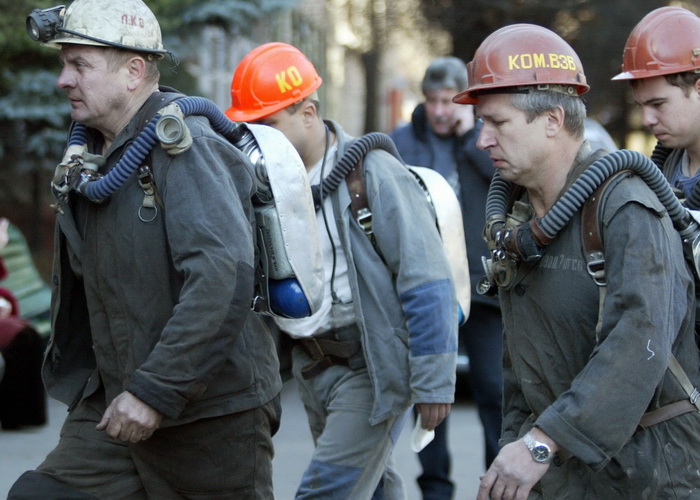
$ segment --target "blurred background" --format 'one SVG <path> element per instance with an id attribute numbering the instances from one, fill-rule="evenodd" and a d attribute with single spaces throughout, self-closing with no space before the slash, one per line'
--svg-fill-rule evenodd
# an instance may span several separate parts
<path id="1" fill-rule="evenodd" d="M 325 82 L 321 89 L 322 114 L 341 122 L 350 133 L 357 135 L 374 130 L 388 132 L 410 117 L 410 112 L 421 99 L 419 83 L 427 64 L 435 56 L 454 55 L 468 62 L 483 38 L 506 23 L 527 22 L 549 27 L 566 39 L 579 54 L 592 89 L 586 96 L 589 115 L 606 128 L 618 146 L 649 153 L 655 141 L 644 133 L 626 83 L 609 81 L 619 71 L 624 43 L 633 26 L 650 10 L 665 5 L 679 5 L 699 13 L 700 0 L 675 2 L 653 0 L 411 0 L 146 0 L 161 22 L 165 45 L 177 58 L 165 58 L 161 64 L 162 82 L 186 93 L 208 97 L 223 109 L 229 107 L 231 77 L 238 62 L 253 47 L 272 40 L 295 44 L 312 59 Z M 0 217 L 8 217 L 25 238 L 41 277 L 48 279 L 52 238 L 53 215 L 49 183 L 64 148 L 69 124 L 69 104 L 55 84 L 60 68 L 56 51 L 35 44 L 26 33 L 25 18 L 34 9 L 57 5 L 49 0 L 0 0 Z"/>

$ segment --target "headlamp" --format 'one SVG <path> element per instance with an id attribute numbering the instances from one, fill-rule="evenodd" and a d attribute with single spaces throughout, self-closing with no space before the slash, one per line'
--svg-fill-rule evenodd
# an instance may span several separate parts
<path id="1" fill-rule="evenodd" d="M 63 20 L 65 9 L 64 5 L 57 6 L 45 9 L 34 9 L 27 17 L 26 21 L 27 31 L 30 37 L 35 41 L 44 43 L 49 41 L 57 36 L 60 30 Z"/>

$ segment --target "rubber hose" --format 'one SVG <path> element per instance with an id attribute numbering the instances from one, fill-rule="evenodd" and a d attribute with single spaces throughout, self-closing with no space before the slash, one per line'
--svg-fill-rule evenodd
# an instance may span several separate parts
<path id="1" fill-rule="evenodd" d="M 161 115 L 157 113 L 148 123 L 143 130 L 135 139 L 124 155 L 114 167 L 103 177 L 88 184 L 85 190 L 85 194 L 91 201 L 98 202 L 110 196 L 122 186 L 144 160 L 149 153 L 158 142 L 155 130 Z M 242 138 L 246 130 L 237 123 L 230 120 L 213 102 L 201 97 L 190 96 L 181 98 L 176 101 L 185 116 L 194 115 L 202 115 L 206 117 L 215 131 L 234 143 Z M 73 128 L 69 140 L 69 145 L 76 144 L 85 144 L 87 140 L 87 128 L 82 124 L 76 123 Z"/>
<path id="2" fill-rule="evenodd" d="M 618 150 L 599 159 L 590 166 L 538 222 L 541 229 L 548 238 L 553 239 L 598 187 L 610 176 L 625 169 L 631 170 L 641 177 L 654 192 L 668 212 L 677 230 L 686 229 L 691 222 L 690 216 L 673 192 L 662 173 L 650 159 L 640 153 L 628 150 Z M 506 188 L 510 189 L 510 183 L 502 180 L 496 172 L 489 190 L 487 202 L 487 219 L 499 217 L 505 220 L 507 213 L 507 195 Z"/>
<path id="3" fill-rule="evenodd" d="M 323 199 L 330 193 L 334 191 L 357 163 L 370 151 L 374 149 L 382 149 L 390 153 L 403 163 L 403 161 L 392 139 L 386 134 L 379 132 L 371 132 L 357 139 L 344 153 L 338 162 L 326 178 L 323 179 L 319 184 L 312 186 L 312 195 L 317 211 Z"/>

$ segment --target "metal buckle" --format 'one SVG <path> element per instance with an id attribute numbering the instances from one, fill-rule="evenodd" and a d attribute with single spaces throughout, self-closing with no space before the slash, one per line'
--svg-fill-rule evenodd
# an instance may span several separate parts
<path id="1" fill-rule="evenodd" d="M 363 230 L 367 235 L 373 235 L 372 224 L 372 215 L 371 211 L 367 208 L 363 208 L 357 212 L 356 220 Z"/>
<path id="2" fill-rule="evenodd" d="M 600 287 L 606 286 L 605 273 L 605 261 L 602 255 L 596 252 L 596 254 L 588 256 L 587 269 L 588 273 L 592 278 L 595 284 Z"/>
<path id="3" fill-rule="evenodd" d="M 312 338 L 303 339 L 303 343 L 307 351 L 311 357 L 315 360 L 321 359 L 326 355 L 318 342 L 316 338 L 310 337 Z"/>

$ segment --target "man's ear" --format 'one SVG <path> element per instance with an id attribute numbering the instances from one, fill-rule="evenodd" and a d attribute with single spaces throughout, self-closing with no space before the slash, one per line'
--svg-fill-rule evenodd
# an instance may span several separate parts
<path id="1" fill-rule="evenodd" d="M 302 106 L 300 110 L 302 114 L 304 124 L 308 126 L 316 120 L 318 116 L 318 111 L 313 101 L 309 99 L 307 99 L 302 102 Z"/>
<path id="2" fill-rule="evenodd" d="M 559 132 L 564 127 L 565 115 L 565 111 L 561 106 L 557 106 L 547 111 L 546 116 L 546 126 L 547 136 L 552 137 L 556 136 Z"/>
<path id="3" fill-rule="evenodd" d="M 698 78 L 695 82 L 693 88 L 697 95 L 700 96 L 700 78 Z"/>
<path id="4" fill-rule="evenodd" d="M 133 56 L 126 62 L 125 67 L 128 72 L 129 77 L 128 80 L 128 90 L 135 90 L 143 81 L 146 77 L 147 69 L 145 60 L 140 56 Z"/>

